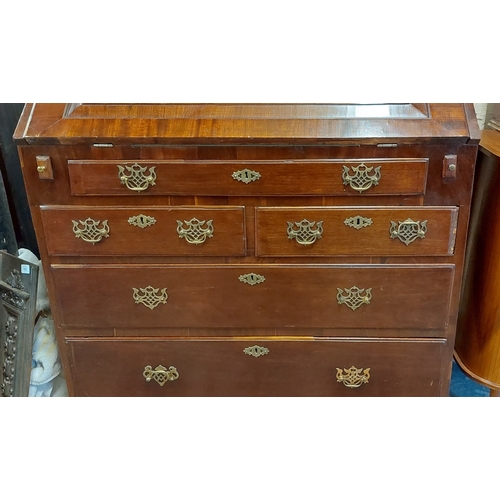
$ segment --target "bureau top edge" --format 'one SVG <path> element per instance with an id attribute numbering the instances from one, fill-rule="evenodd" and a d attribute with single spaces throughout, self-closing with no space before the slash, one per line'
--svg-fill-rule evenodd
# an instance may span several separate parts
<path id="1" fill-rule="evenodd" d="M 476 142 L 477 121 L 468 104 L 228 104 L 62 104 L 26 104 L 14 134 L 14 139 L 18 145 L 53 144 L 67 145 L 100 143 L 117 145 L 124 144 L 198 144 L 213 145 L 228 144 L 275 145 L 279 144 L 302 145 L 312 144 L 375 145 L 409 144 L 427 142 L 446 142 L 461 143 Z"/>

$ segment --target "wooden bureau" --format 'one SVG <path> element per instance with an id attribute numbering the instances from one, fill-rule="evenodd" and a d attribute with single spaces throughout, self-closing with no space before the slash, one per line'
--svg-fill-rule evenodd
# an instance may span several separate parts
<path id="1" fill-rule="evenodd" d="M 61 355 L 70 394 L 77 396 L 441 396 L 448 395 L 473 179 L 479 136 L 473 105 L 453 104 L 269 104 L 263 105 L 212 104 L 28 104 L 15 133 L 51 301 Z"/>

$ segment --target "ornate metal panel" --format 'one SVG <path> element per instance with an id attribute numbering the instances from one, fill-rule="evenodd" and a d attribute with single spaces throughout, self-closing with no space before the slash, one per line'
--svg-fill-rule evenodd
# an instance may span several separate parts
<path id="1" fill-rule="evenodd" d="M 76 221 L 72 220 L 73 224 L 73 231 L 76 237 L 76 238 L 80 238 L 84 241 L 94 244 L 100 242 L 104 238 L 108 238 L 110 230 L 106 220 L 104 220 L 101 225 L 101 221 L 96 221 L 91 218 L 88 218 L 84 221 Z"/>
<path id="2" fill-rule="evenodd" d="M 252 182 L 256 181 L 261 178 L 261 174 L 259 172 L 247 169 L 242 169 L 244 170 L 237 171 L 232 174 L 232 178 L 243 183 L 248 184 Z"/>
<path id="3" fill-rule="evenodd" d="M 352 288 L 342 290 L 341 288 L 337 288 L 337 299 L 339 304 L 344 304 L 353 310 L 358 309 L 361 305 L 370 303 L 372 295 L 371 292 L 372 288 L 364 289 L 360 289 L 356 286 L 350 287 Z"/>
<path id="4" fill-rule="evenodd" d="M 336 377 L 338 382 L 343 383 L 347 387 L 352 388 L 356 388 L 360 387 L 364 383 L 368 383 L 370 376 L 370 368 L 365 369 L 361 368 L 359 369 L 354 366 L 348 369 L 344 369 L 336 368 L 337 372 Z"/>
<path id="5" fill-rule="evenodd" d="M 392 239 L 397 238 L 408 246 L 409 244 L 413 242 L 418 238 L 424 239 L 427 231 L 427 220 L 421 222 L 419 221 L 413 221 L 410 217 L 404 221 L 398 223 L 391 221 L 390 235 Z"/>
<path id="6" fill-rule="evenodd" d="M 250 347 L 248 347 L 243 350 L 244 354 L 250 355 L 254 357 L 259 357 L 265 355 L 269 353 L 269 349 L 267 348 L 256 345 Z"/>
<path id="7" fill-rule="evenodd" d="M 180 238 L 185 238 L 188 243 L 198 245 L 204 243 L 207 238 L 212 238 L 214 230 L 212 223 L 212 220 L 207 221 L 199 221 L 197 218 L 193 218 L 188 221 L 184 221 L 184 223 L 187 227 L 184 226 L 182 221 L 177 220 L 177 231 Z M 202 227 L 205 223 L 207 227 Z"/>
<path id="8" fill-rule="evenodd" d="M 252 286 L 262 283 L 265 281 L 265 277 L 261 275 L 254 273 L 248 273 L 250 274 L 240 275 L 239 277 L 239 281 L 248 284 Z"/>
<path id="9" fill-rule="evenodd" d="M 179 378 L 179 374 L 177 370 L 174 366 L 170 366 L 168 369 L 161 365 L 159 365 L 153 370 L 151 365 L 147 365 L 144 369 L 143 375 L 148 383 L 152 380 L 156 381 L 162 387 L 166 382 L 171 381 L 177 380 Z"/>
<path id="10" fill-rule="evenodd" d="M 28 396 L 31 370 L 31 362 L 33 342 L 33 334 L 35 322 L 36 290 L 38 279 L 38 270 L 37 266 L 1 251 L 0 252 L 0 364 L 1 368 L 0 387 L 0 396 Z"/>
<path id="11" fill-rule="evenodd" d="M 370 226 L 373 222 L 371 218 L 367 218 L 359 215 L 358 216 L 354 216 L 346 219 L 344 220 L 344 224 L 349 227 L 351 227 L 357 230 Z"/>
<path id="12" fill-rule="evenodd" d="M 311 222 L 304 218 L 301 222 L 287 222 L 287 233 L 289 239 L 295 239 L 300 244 L 305 246 L 312 245 L 317 239 L 321 239 L 323 231 L 323 221 Z"/>
<path id="13" fill-rule="evenodd" d="M 381 178 L 381 166 L 377 167 L 369 167 L 362 163 L 356 167 L 351 167 L 343 166 L 343 170 L 342 177 L 344 185 L 348 185 L 353 189 L 361 193 L 366 191 L 372 187 L 378 185 Z"/>
<path id="14" fill-rule="evenodd" d="M 160 292 L 160 288 L 153 288 L 152 286 L 148 286 L 145 288 L 133 288 L 133 298 L 136 304 L 142 304 L 152 310 L 155 309 L 158 305 L 167 303 L 168 296 L 167 293 L 167 288 L 163 288 Z"/>
<path id="15" fill-rule="evenodd" d="M 129 189 L 136 192 L 140 192 L 144 191 L 155 184 L 156 177 L 155 166 L 149 167 L 143 167 L 137 163 L 132 164 L 134 165 L 128 166 L 117 165 L 118 169 L 118 176 L 122 184 L 123 184 Z M 148 170 L 148 174 L 144 173 Z"/>
<path id="16" fill-rule="evenodd" d="M 156 219 L 154 217 L 141 214 L 138 214 L 140 215 L 130 217 L 127 222 L 131 225 L 139 227 L 143 229 L 150 226 L 154 225 L 156 223 Z"/>

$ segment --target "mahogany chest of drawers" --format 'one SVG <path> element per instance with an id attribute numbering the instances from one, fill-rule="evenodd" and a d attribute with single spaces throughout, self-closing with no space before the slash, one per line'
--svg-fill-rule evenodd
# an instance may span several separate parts
<path id="1" fill-rule="evenodd" d="M 435 396 L 448 394 L 473 178 L 479 136 L 472 105 L 448 104 L 297 105 L 29 104 L 25 109 L 15 134 L 48 287 L 69 393 L 76 396 Z"/>

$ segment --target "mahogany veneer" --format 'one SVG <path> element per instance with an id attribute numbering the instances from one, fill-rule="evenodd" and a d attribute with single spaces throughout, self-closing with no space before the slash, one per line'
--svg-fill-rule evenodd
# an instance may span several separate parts
<path id="1" fill-rule="evenodd" d="M 443 396 L 448 394 L 475 163 L 479 136 L 472 104 L 298 104 L 294 105 L 186 104 L 28 104 L 15 133 L 52 305 L 61 355 L 71 396 Z"/>

